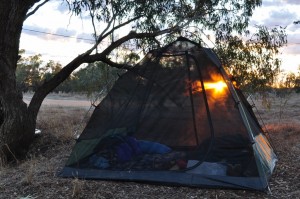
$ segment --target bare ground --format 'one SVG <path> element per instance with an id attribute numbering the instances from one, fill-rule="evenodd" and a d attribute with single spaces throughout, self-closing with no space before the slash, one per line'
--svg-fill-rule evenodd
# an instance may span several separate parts
<path id="1" fill-rule="evenodd" d="M 269 104 L 259 97 L 254 98 L 259 116 L 264 120 L 265 127 L 268 131 L 270 137 L 279 157 L 279 160 L 274 173 L 270 181 L 270 192 L 266 193 L 240 190 L 208 189 L 154 185 L 141 183 L 129 182 L 96 181 L 90 180 L 67 179 L 56 177 L 57 172 L 63 167 L 68 157 L 75 142 L 72 138 L 75 130 L 81 131 L 90 113 L 86 111 L 91 103 L 87 100 L 79 99 L 81 105 L 75 106 L 69 106 L 69 100 L 79 101 L 73 97 L 63 97 L 55 96 L 55 100 L 63 100 L 56 104 L 43 104 L 37 123 L 43 133 L 35 139 L 28 156 L 26 160 L 18 160 L 17 164 L 8 165 L 0 167 L 0 198 L 20 198 L 24 197 L 31 198 L 173 198 L 244 198 L 300 198 L 300 178 L 299 174 L 300 168 L 300 94 L 288 95 L 284 99 L 278 97 L 270 98 Z M 88 102 L 83 105 L 82 101 Z M 63 106 L 64 102 L 68 105 Z"/>

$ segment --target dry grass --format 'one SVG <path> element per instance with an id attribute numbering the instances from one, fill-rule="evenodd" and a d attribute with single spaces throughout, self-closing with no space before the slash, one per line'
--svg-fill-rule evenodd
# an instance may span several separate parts
<path id="1" fill-rule="evenodd" d="M 299 174 L 300 168 L 300 108 L 298 104 L 300 95 L 295 95 L 288 99 L 285 109 L 280 117 L 278 107 L 278 103 L 276 98 L 270 103 L 270 107 L 263 106 L 259 98 L 256 99 L 258 110 L 265 121 L 270 136 L 279 156 L 279 160 L 275 172 L 270 181 L 271 193 L 267 194 L 258 192 L 239 190 L 205 189 L 184 187 L 163 186 L 130 182 L 93 181 L 91 180 L 65 179 L 56 177 L 57 172 L 63 167 L 68 157 L 75 142 L 73 138 L 74 130 L 81 123 L 83 129 L 86 119 L 82 124 L 82 118 L 86 112 L 86 108 L 63 107 L 55 106 L 52 107 L 44 106 L 38 116 L 37 127 L 42 130 L 42 134 L 37 136 L 29 152 L 27 160 L 20 161 L 17 165 L 0 166 L 0 198 L 111 198 L 175 198 L 173 199 L 192 198 L 299 198 L 300 178 Z"/>
<path id="2" fill-rule="evenodd" d="M 75 178 L 72 183 L 73 185 L 72 198 L 80 198 L 80 196 L 84 189 L 83 188 L 84 184 L 84 180 L 80 180 L 77 178 Z"/>
<path id="3" fill-rule="evenodd" d="M 86 113 L 86 110 L 78 108 L 51 107 L 46 107 L 40 111 L 37 121 L 37 128 L 42 130 L 43 133 L 49 133 L 63 141 L 68 141 L 73 138 L 74 138 L 74 134 L 76 130 L 82 131 L 85 124 L 87 120 L 83 117 Z"/>
<path id="4" fill-rule="evenodd" d="M 27 185 L 31 185 L 33 183 L 34 175 L 35 175 L 36 161 L 35 159 L 31 160 L 28 160 L 25 164 L 29 165 L 27 166 L 27 170 L 24 172 L 26 172 L 22 180 L 21 181 L 22 184 Z"/>

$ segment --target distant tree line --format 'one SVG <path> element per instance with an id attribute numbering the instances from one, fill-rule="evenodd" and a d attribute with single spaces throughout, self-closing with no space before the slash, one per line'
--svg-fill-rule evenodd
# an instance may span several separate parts
<path id="1" fill-rule="evenodd" d="M 70 77 L 54 90 L 54 92 L 76 92 L 83 93 L 88 95 L 93 93 L 98 92 L 104 88 L 110 88 L 118 76 L 118 74 L 123 72 L 121 69 L 113 68 L 102 62 L 96 62 L 86 65 L 89 67 L 83 67 L 78 70 L 74 71 Z M 39 54 L 31 56 L 24 57 L 25 50 L 21 50 L 17 68 L 16 73 L 17 85 L 19 89 L 23 92 L 29 92 L 27 91 L 35 92 L 38 87 L 44 82 L 50 79 L 62 69 L 62 65 L 59 63 L 51 60 L 46 63 L 42 60 L 42 56 Z"/>
<path id="2" fill-rule="evenodd" d="M 124 72 L 120 69 L 111 67 L 106 64 L 102 62 L 96 62 L 86 65 L 89 67 L 83 67 L 78 70 L 74 71 L 70 77 L 54 90 L 54 92 L 63 92 L 67 93 L 72 92 L 83 93 L 89 95 L 96 92 L 100 92 L 102 89 L 106 89 L 110 88 L 118 77 L 118 75 Z M 31 56 L 26 57 L 22 56 L 26 52 L 22 49 L 20 52 L 21 57 L 18 62 L 18 66 L 16 71 L 17 85 L 19 89 L 23 92 L 29 92 L 27 91 L 35 92 L 38 87 L 44 82 L 51 78 L 61 70 L 62 66 L 60 63 L 51 60 L 46 63 L 42 62 L 42 56 L 39 54 Z M 294 89 L 298 92 L 300 92 L 300 65 L 296 73 L 291 72 L 285 73 L 280 73 L 276 78 L 276 87 L 282 89 Z M 135 61 L 140 58 L 136 55 L 132 55 L 133 59 L 132 63 Z M 127 56 L 125 62 L 129 62 Z M 248 90 L 247 87 L 243 87 L 244 90 Z"/>
<path id="3" fill-rule="evenodd" d="M 281 73 L 281 76 L 278 77 L 278 87 L 284 89 L 293 89 L 298 93 L 300 93 L 300 66 L 299 64 L 297 72 L 293 73 L 294 72 Z"/>

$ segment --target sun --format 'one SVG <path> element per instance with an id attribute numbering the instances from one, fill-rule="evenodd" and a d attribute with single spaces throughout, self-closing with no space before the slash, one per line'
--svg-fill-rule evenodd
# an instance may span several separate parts
<path id="1" fill-rule="evenodd" d="M 213 89 L 216 93 L 220 93 L 224 91 L 224 90 L 227 86 L 225 82 L 223 81 L 217 81 L 219 82 L 212 83 L 208 82 L 210 83 L 204 83 L 205 90 L 206 89 Z"/>
<path id="2" fill-rule="evenodd" d="M 204 82 L 204 89 L 207 90 L 212 90 L 214 94 L 223 94 L 225 91 L 226 86 L 227 88 L 227 84 L 223 81 L 220 81 L 216 82 Z M 192 92 L 193 94 L 197 93 L 202 92 L 202 88 L 201 83 L 200 81 L 196 81 L 194 82 L 193 82 L 191 86 L 192 86 Z"/>

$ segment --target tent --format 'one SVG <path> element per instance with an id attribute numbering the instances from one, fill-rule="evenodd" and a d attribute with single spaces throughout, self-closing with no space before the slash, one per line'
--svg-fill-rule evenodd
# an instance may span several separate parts
<path id="1" fill-rule="evenodd" d="M 121 75 L 107 95 L 95 109 L 90 119 L 82 133 L 79 137 L 67 162 L 59 175 L 63 177 L 74 177 L 88 179 L 135 181 L 143 182 L 200 187 L 263 190 L 268 189 L 268 181 L 274 169 L 277 159 L 276 155 L 242 92 L 233 84 L 217 56 L 213 51 L 185 38 L 180 37 L 175 41 L 162 48 L 150 51 L 140 63 L 128 69 L 125 73 Z"/>

